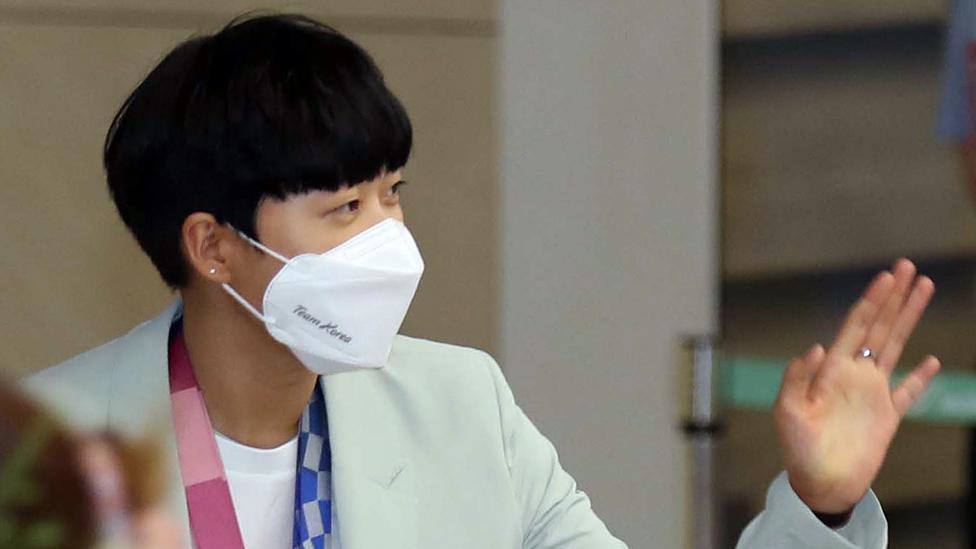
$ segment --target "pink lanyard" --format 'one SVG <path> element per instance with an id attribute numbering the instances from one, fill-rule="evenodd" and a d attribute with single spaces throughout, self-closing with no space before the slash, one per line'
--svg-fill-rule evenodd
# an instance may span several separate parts
<path id="1" fill-rule="evenodd" d="M 197 549 L 244 549 L 243 543 L 227 480 L 217 446 L 214 432 L 192 368 L 181 329 L 177 329 L 170 342 L 169 349 L 169 375 L 172 411 L 176 434 L 177 447 L 181 474 L 186 495 L 190 526 L 194 544 Z"/>

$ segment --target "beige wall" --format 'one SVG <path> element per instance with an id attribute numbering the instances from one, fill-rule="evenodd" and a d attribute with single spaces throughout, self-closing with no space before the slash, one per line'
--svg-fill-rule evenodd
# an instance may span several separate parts
<path id="1" fill-rule="evenodd" d="M 182 19 L 212 16 L 223 22 L 227 14 L 233 15 L 256 9 L 275 9 L 315 14 L 330 20 L 340 17 L 360 19 L 369 25 L 384 19 L 395 20 L 401 27 L 413 25 L 430 26 L 432 21 L 445 20 L 463 25 L 481 24 L 496 17 L 496 3 L 492 0 L 331 0 L 325 2 L 314 0 L 303 0 L 256 2 L 252 0 L 22 0 L 3 0 L 0 4 L 8 14 L 18 13 L 20 17 L 27 17 L 31 14 L 46 18 L 55 17 L 64 18 L 69 14 L 75 17 L 96 18 L 108 15 L 115 20 L 128 19 L 135 15 L 143 16 L 142 24 L 148 27 L 159 26 L 154 21 L 177 18 Z"/>
<path id="2" fill-rule="evenodd" d="M 101 142 L 111 117 L 127 93 L 167 50 L 193 33 L 213 29 L 252 4 L 233 1 L 55 2 L 0 1 L 0 191 L 0 255 L 5 281 L 0 287 L 0 373 L 13 377 L 52 364 L 116 336 L 154 313 L 172 298 L 117 217 L 106 191 L 100 163 Z M 402 2 L 349 0 L 330 3 L 330 13 L 323 13 L 318 2 L 287 3 L 317 15 L 349 33 L 375 55 L 391 86 L 407 106 L 415 125 L 415 152 L 406 176 L 413 182 L 405 197 L 408 220 L 427 259 L 428 271 L 405 327 L 405 332 L 494 350 L 497 336 L 495 255 L 496 180 L 494 6 L 492 0 Z"/>

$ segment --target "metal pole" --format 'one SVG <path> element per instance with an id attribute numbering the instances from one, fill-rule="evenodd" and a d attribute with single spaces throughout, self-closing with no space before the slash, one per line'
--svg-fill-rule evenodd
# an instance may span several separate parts
<path id="1" fill-rule="evenodd" d="M 692 548 L 697 549 L 718 549 L 721 529 L 715 460 L 716 440 L 720 430 L 715 396 L 717 379 L 714 338 L 707 336 L 692 338 L 689 342 L 692 360 L 690 417 L 685 420 L 683 429 L 692 449 Z"/>

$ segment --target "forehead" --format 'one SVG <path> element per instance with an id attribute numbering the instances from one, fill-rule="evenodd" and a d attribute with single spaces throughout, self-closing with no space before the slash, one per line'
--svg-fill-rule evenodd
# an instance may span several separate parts
<path id="1" fill-rule="evenodd" d="M 384 171 L 372 179 L 365 180 L 351 184 L 345 183 L 335 190 L 321 189 L 311 189 L 307 191 L 291 194 L 286 198 L 316 196 L 332 196 L 361 188 L 382 185 L 387 185 L 402 181 L 403 177 L 403 169 L 399 169 L 391 172 Z"/>
<path id="2" fill-rule="evenodd" d="M 282 198 L 270 196 L 264 198 L 259 204 L 258 215 L 266 214 L 277 215 L 281 213 L 287 213 L 291 208 L 316 207 L 323 205 L 328 205 L 334 202 L 351 199 L 361 192 L 373 190 L 385 190 L 387 187 L 403 180 L 403 169 L 390 172 L 384 172 L 373 179 L 364 181 L 351 185 L 344 185 L 335 190 L 319 189 L 311 189 L 303 192 L 291 193 Z"/>

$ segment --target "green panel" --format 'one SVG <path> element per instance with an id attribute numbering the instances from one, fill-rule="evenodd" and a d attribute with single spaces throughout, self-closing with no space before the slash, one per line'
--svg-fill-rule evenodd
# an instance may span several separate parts
<path id="1" fill-rule="evenodd" d="M 728 357 L 721 362 L 720 396 L 723 404 L 728 407 L 763 410 L 770 409 L 775 401 L 781 379 L 786 365 L 786 361 L 740 357 Z M 909 418 L 925 422 L 940 423 L 976 424 L 976 374 L 954 371 L 940 373 L 933 381 L 926 392 L 909 413 Z M 897 383 L 905 373 L 896 373 L 893 383 Z"/>

